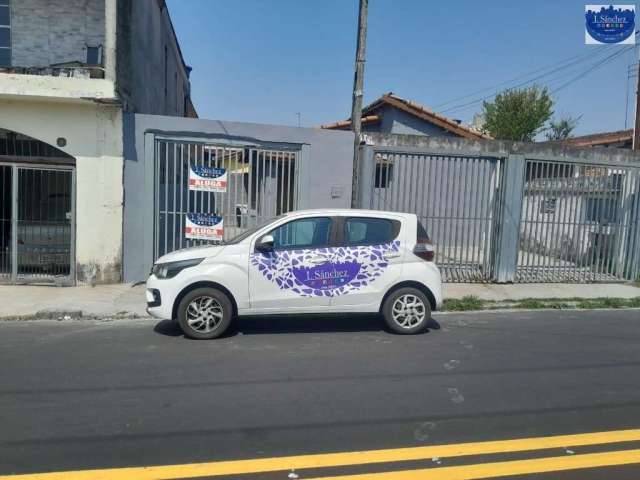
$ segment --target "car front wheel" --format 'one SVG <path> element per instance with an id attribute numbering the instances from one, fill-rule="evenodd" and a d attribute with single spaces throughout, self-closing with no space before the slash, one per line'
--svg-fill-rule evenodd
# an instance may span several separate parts
<path id="1" fill-rule="evenodd" d="M 233 306 L 227 295 L 219 290 L 212 288 L 198 288 L 186 294 L 182 299 L 178 308 L 178 323 L 186 336 L 193 339 L 212 339 L 221 336 L 227 329 L 231 323 L 233 312 Z"/>
<path id="2" fill-rule="evenodd" d="M 425 294 L 419 290 L 411 287 L 407 287 L 398 289 L 390 294 L 385 301 L 382 310 L 385 321 L 388 327 L 394 332 L 400 334 L 416 334 L 425 330 L 431 315 L 431 310 L 429 301 Z"/>

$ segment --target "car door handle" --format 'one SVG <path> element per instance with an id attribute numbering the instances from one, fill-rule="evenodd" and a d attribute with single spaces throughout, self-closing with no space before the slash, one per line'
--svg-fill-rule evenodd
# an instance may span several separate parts
<path id="1" fill-rule="evenodd" d="M 308 259 L 308 262 L 314 264 L 323 264 L 328 262 L 328 259 L 325 257 L 312 257 Z"/>
<path id="2" fill-rule="evenodd" d="M 398 252 L 393 252 L 395 253 L 388 253 L 384 255 L 385 260 L 386 259 L 391 259 L 398 258 L 402 255 Z"/>

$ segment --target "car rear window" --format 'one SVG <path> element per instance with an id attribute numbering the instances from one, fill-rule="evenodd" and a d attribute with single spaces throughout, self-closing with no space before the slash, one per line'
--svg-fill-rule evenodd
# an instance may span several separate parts
<path id="1" fill-rule="evenodd" d="M 422 223 L 418 220 L 417 225 L 417 237 L 420 238 L 428 238 L 428 235 L 426 230 Z"/>
<path id="2" fill-rule="evenodd" d="M 357 217 L 347 218 L 344 223 L 344 243 L 347 245 L 371 245 L 387 243 L 392 241 L 398 234 L 400 225 L 400 221 L 381 218 Z"/>

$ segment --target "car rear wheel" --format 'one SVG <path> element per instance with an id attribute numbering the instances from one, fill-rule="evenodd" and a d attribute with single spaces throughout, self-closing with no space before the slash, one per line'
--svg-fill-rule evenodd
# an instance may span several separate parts
<path id="1" fill-rule="evenodd" d="M 385 301 L 382 310 L 385 321 L 388 327 L 394 332 L 400 334 L 416 334 L 425 330 L 431 315 L 431 310 L 429 301 L 425 294 L 417 289 L 409 287 L 404 287 L 392 292 Z"/>
<path id="2" fill-rule="evenodd" d="M 178 323 L 186 336 L 193 339 L 212 339 L 221 336 L 227 329 L 231 323 L 233 312 L 232 303 L 225 293 L 213 288 L 198 288 L 186 294 L 181 301 L 178 308 Z"/>

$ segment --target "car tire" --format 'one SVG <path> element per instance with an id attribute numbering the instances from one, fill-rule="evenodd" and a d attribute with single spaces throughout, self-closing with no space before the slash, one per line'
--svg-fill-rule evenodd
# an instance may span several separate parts
<path id="1" fill-rule="evenodd" d="M 233 315 L 233 305 L 228 296 L 220 290 L 213 288 L 198 288 L 187 293 L 180 302 L 177 311 L 178 323 L 184 334 L 191 339 L 212 339 L 221 336 L 227 329 L 231 323 Z"/>
<path id="2" fill-rule="evenodd" d="M 389 329 L 395 333 L 408 335 L 421 333 L 426 329 L 431 316 L 431 307 L 427 296 L 421 291 L 417 289 L 409 287 L 404 287 L 396 290 L 387 296 L 382 307 L 382 312 L 385 322 Z"/>

